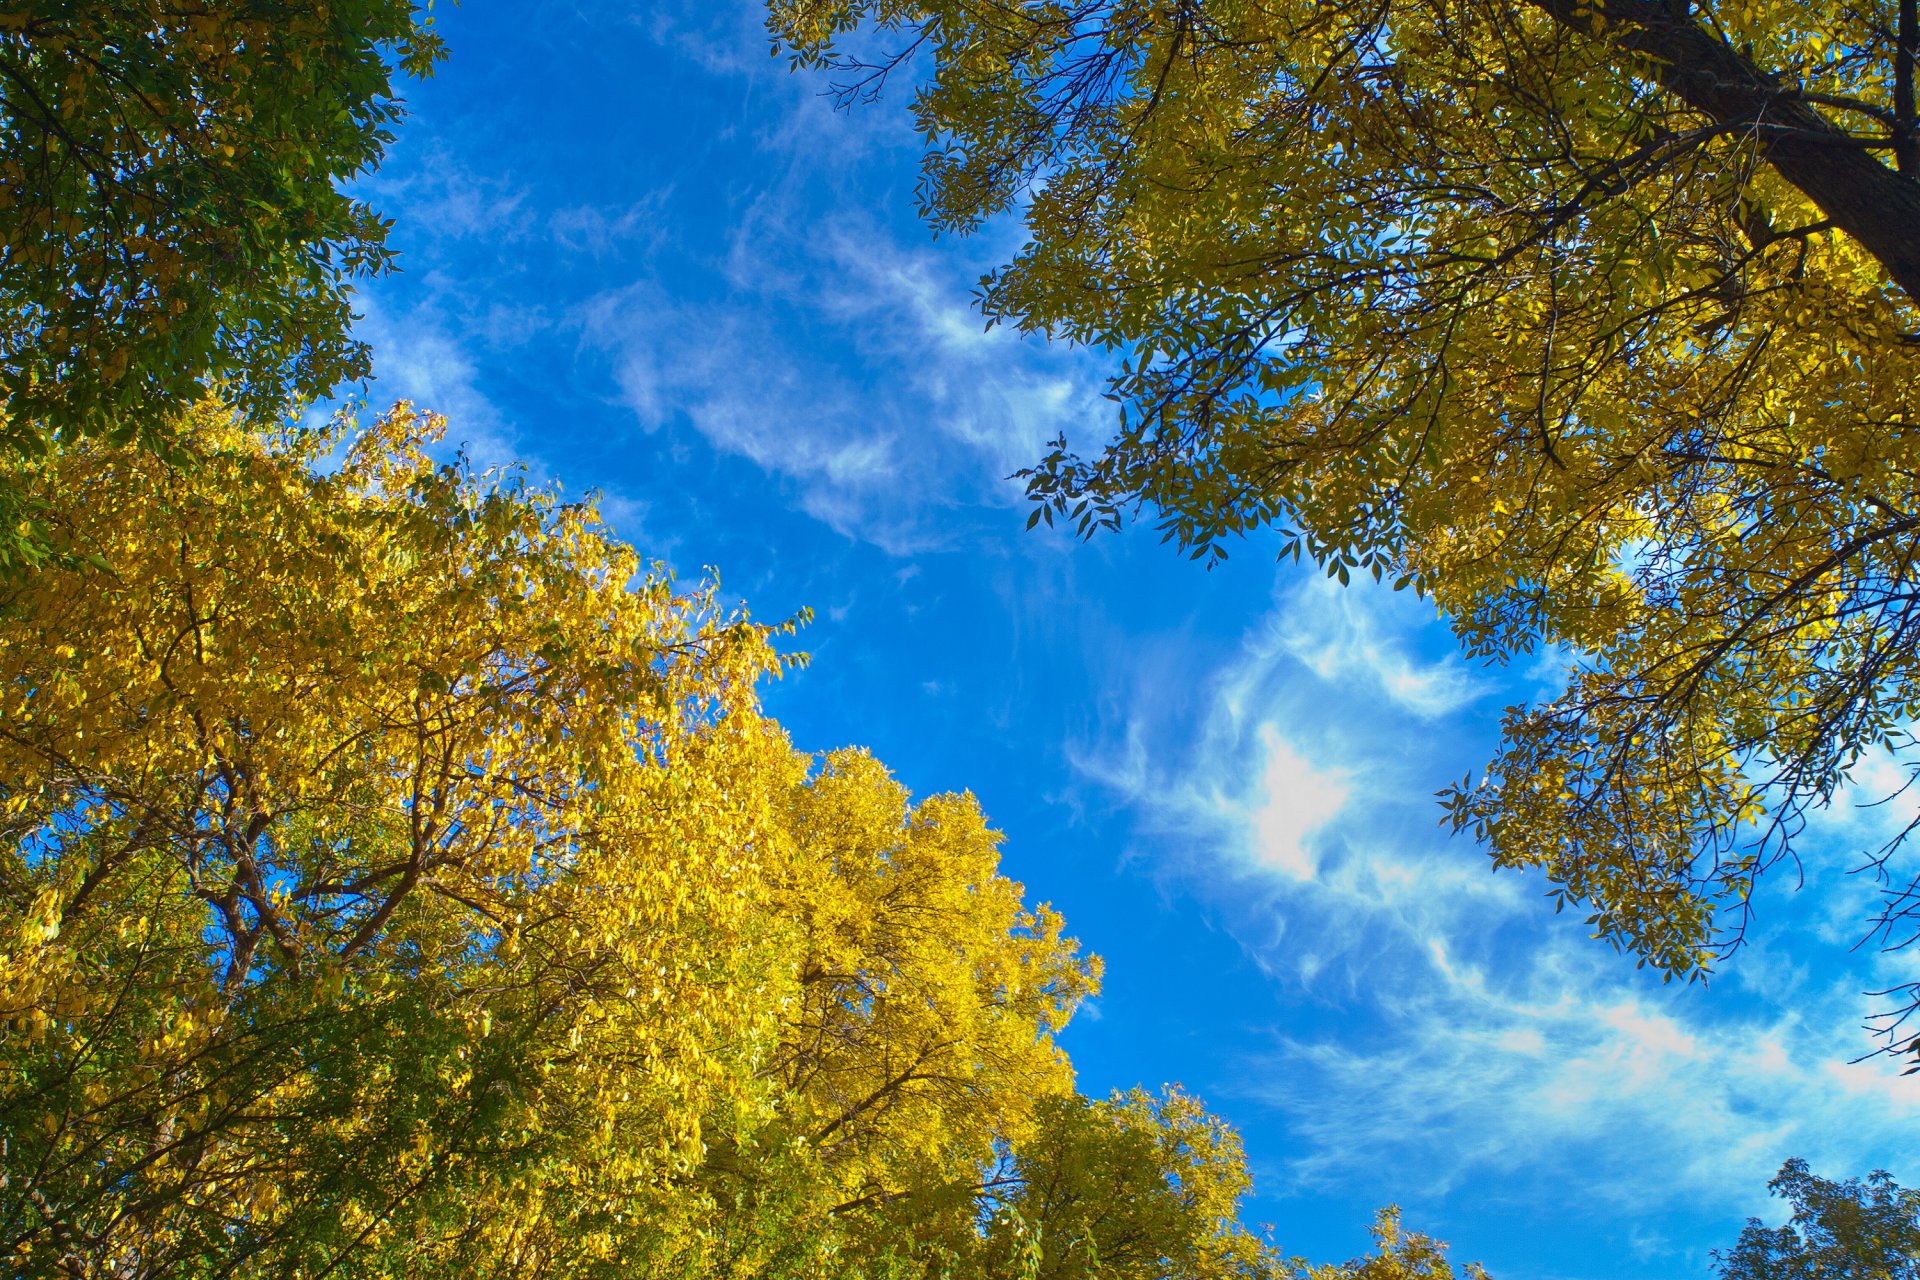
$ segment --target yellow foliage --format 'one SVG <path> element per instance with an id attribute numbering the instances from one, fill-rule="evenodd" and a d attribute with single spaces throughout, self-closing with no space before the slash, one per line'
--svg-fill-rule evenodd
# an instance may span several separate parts
<path id="1" fill-rule="evenodd" d="M 1102 1101 L 1074 1098 L 1053 1100 L 1043 1108 L 1032 1138 L 1013 1149 L 988 1232 L 975 1254 L 971 1275 L 1046 1280 L 1101 1276 L 1105 1280 L 1278 1280 L 1296 1269 L 1238 1222 L 1238 1203 L 1251 1187 L 1237 1134 L 1183 1091 L 1173 1087 L 1157 1097 L 1138 1090 Z"/>
<path id="2" fill-rule="evenodd" d="M 795 853 L 775 900 L 799 928 L 797 986 L 783 1010 L 778 1048 L 766 1069 L 799 1103 L 781 1124 L 820 1156 L 849 1202 L 882 1199 L 913 1183 L 987 1162 L 994 1142 L 1017 1142 L 1028 1133 L 1035 1103 L 1071 1092 L 1072 1071 L 1051 1038 L 1096 983 L 1098 965 L 1080 959 L 1056 912 L 1023 908 L 1020 885 L 997 875 L 997 841 L 972 796 L 934 796 L 910 808 L 906 791 L 868 755 L 846 750 L 828 756 L 815 776 L 792 793 L 787 819 Z"/>
<path id="3" fill-rule="evenodd" d="M 1694 974 L 1739 931 L 1756 873 L 1785 852 L 1804 812 L 1829 798 L 1866 750 L 1907 743 L 1920 698 L 1911 640 L 1920 485 L 1920 150 L 1893 5 L 1772 0 L 1692 9 L 1642 0 L 1394 0 L 1334 6 L 1310 0 L 1046 3 L 769 0 L 775 39 L 869 95 L 907 62 L 863 66 L 841 34 L 866 21 L 922 52 L 914 110 L 930 142 L 920 189 L 927 219 L 956 230 L 1017 208 L 1028 239 L 983 285 L 987 319 L 1116 352 L 1119 429 L 1083 457 L 1061 442 L 1028 474 L 1037 519 L 1064 518 L 1086 533 L 1143 506 L 1194 556 L 1223 555 L 1231 534 L 1278 526 L 1283 548 L 1344 582 L 1356 571 L 1414 586 L 1437 602 L 1473 655 L 1501 661 L 1547 646 L 1579 667 L 1569 692 L 1544 708 L 1515 710 L 1490 776 L 1449 796 L 1454 822 L 1485 837 L 1501 864 L 1539 866 L 1598 932 L 1673 976 Z"/>
<path id="4" fill-rule="evenodd" d="M 1097 966 L 998 869 L 998 840 L 970 795 L 919 802 L 864 753 L 802 756 L 760 711 L 754 684 L 782 667 L 769 630 L 644 566 L 583 507 L 427 455 L 440 423 L 402 406 L 361 429 L 260 434 L 215 405 L 192 411 L 184 467 L 136 449 L 83 441 L 18 469 L 14 479 L 47 510 L 59 553 L 0 603 L 0 1133 L 0 1208 L 24 1230 L 14 1256 L 31 1272 L 326 1276 L 887 1276 L 933 1239 L 971 1240 L 984 1171 L 1073 1085 L 1054 1036 L 1096 981 Z"/>
<path id="5" fill-rule="evenodd" d="M 136 1249 L 152 1270 L 219 1245 L 298 1269 L 362 1251 L 400 1274 L 606 1254 L 669 1176 L 698 1166 L 705 1119 L 765 1105 L 750 1065 L 771 1037 L 774 1011 L 756 1000 L 783 934 L 765 915 L 763 859 L 780 846 L 775 805 L 799 770 L 783 737 L 757 713 L 753 681 L 779 666 L 762 629 L 722 610 L 710 589 L 684 595 L 598 531 L 591 509 L 432 463 L 423 448 L 439 425 L 401 407 L 349 441 L 335 432 L 263 438 L 212 406 L 194 411 L 192 465 L 178 470 L 142 452 L 81 444 L 25 470 L 24 485 L 54 511 L 63 564 L 23 580 L 0 617 L 0 788 L 8 813 L 0 882 L 10 904 L 0 1012 L 31 1031 L 0 1054 L 0 1108 L 49 1120 L 43 1149 L 10 1152 L 13 1174 L 59 1210 L 30 1245 L 51 1255 L 82 1242 L 100 1265 Z M 244 1240 L 228 1239 L 241 1204 Z"/>
<path id="6" fill-rule="evenodd" d="M 1454 1280 L 1456 1272 L 1447 1255 L 1447 1246 L 1417 1232 L 1408 1232 L 1401 1225 L 1399 1208 L 1390 1206 L 1378 1214 L 1371 1230 L 1376 1246 L 1374 1254 L 1342 1264 L 1308 1268 L 1300 1280 Z M 1464 1280 L 1488 1280 L 1486 1271 L 1476 1262 L 1464 1266 Z"/>

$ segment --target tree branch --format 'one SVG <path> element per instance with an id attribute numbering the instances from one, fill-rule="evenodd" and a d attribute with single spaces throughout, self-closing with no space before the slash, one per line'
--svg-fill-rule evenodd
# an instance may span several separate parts
<path id="1" fill-rule="evenodd" d="M 1761 143 L 1763 158 L 1840 228 L 1873 255 L 1909 300 L 1920 305 L 1920 179 L 1887 167 L 1780 81 L 1698 23 L 1677 16 L 1672 6 L 1659 0 L 1605 0 L 1597 9 L 1586 0 L 1533 0 L 1538 7 L 1570 30 L 1590 35 L 1595 14 L 1605 19 L 1609 37 L 1621 48 L 1652 58 L 1661 87 L 1718 124 L 1751 127 Z M 1896 148 L 1914 137 L 1910 131 L 1895 136 Z M 1902 0 L 1903 22 L 1916 0 Z M 1903 37 L 1900 49 L 1910 58 L 1912 48 Z"/>
<path id="2" fill-rule="evenodd" d="M 1920 177 L 1920 130 L 1917 126 L 1914 81 L 1915 54 L 1920 54 L 1920 7 L 1915 0 L 1900 0 L 1895 55 L 1894 114 L 1894 142 L 1897 167 L 1902 174 Z"/>

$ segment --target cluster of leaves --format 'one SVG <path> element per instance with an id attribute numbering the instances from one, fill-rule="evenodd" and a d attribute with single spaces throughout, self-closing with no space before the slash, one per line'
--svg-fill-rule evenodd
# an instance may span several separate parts
<path id="1" fill-rule="evenodd" d="M 997 840 L 970 795 L 911 798 L 866 754 L 801 755 L 759 710 L 755 683 L 782 668 L 775 632 L 646 568 L 582 506 L 428 458 L 435 423 L 401 407 L 360 431 L 256 433 L 231 409 L 204 405 L 179 427 L 184 464 L 129 446 L 82 441 L 13 465 L 7 478 L 44 507 L 59 554 L 0 594 L 0 1241 L 10 1269 L 45 1276 L 1079 1276 L 1274 1276 L 1286 1266 L 1234 1217 L 1247 1181 L 1237 1140 L 1185 1094 L 1084 1100 L 1053 1037 L 1097 981 L 1098 965 L 997 871 Z"/>
<path id="2" fill-rule="evenodd" d="M 1885 1171 L 1877 1171 L 1864 1180 L 1831 1181 L 1812 1174 L 1804 1160 L 1788 1160 L 1769 1187 L 1793 1205 L 1789 1222 L 1775 1229 L 1751 1219 L 1732 1250 L 1715 1251 L 1722 1280 L 1818 1280 L 1858 1277 L 1862 1280 L 1915 1280 L 1920 1277 L 1920 1193 L 1899 1187 Z"/>
<path id="3" fill-rule="evenodd" d="M 1118 352 L 1118 432 L 1090 457 L 1059 444 L 1027 477 L 1040 514 L 1096 530 L 1144 506 L 1184 548 L 1219 557 L 1231 536 L 1264 526 L 1340 580 L 1365 571 L 1436 599 L 1472 654 L 1497 660 L 1552 645 L 1576 661 L 1564 696 L 1512 712 L 1490 773 L 1446 795 L 1453 824 L 1483 838 L 1500 865 L 1542 868 L 1564 901 L 1587 904 L 1593 931 L 1673 976 L 1694 976 L 1739 938 L 1755 880 L 1870 749 L 1905 747 L 1920 701 L 1915 535 L 1920 528 L 1920 160 L 1915 159 L 1915 11 L 1907 3 L 1397 0 L 1334 6 L 1310 0 L 857 0 L 770 0 L 772 32 L 801 64 L 829 67 L 843 99 L 869 97 L 904 66 L 920 77 L 913 107 L 929 142 L 919 195 L 929 221 L 958 231 L 1016 209 L 1029 239 L 981 288 L 988 319 Z M 1917 898 L 1894 879 L 1878 926 L 1903 943 Z M 857 54 L 890 36 L 898 56 Z"/>
<path id="4" fill-rule="evenodd" d="M 37 454 L 59 436 L 107 434 L 163 446 L 174 412 L 216 384 L 227 401 L 264 416 L 368 372 L 368 351 L 349 334 L 351 281 L 388 270 L 387 222 L 341 187 L 377 164 L 402 113 L 393 75 L 427 76 L 443 53 L 428 16 L 413 0 L 190 0 L 14 0 L 0 11 L 0 453 Z M 0 490 L 0 568 L 44 554 L 43 528 L 17 493 Z"/>

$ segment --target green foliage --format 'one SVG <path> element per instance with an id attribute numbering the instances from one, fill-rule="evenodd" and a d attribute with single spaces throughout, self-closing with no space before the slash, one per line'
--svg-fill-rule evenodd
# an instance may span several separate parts
<path id="1" fill-rule="evenodd" d="M 1878 1170 L 1863 1180 L 1830 1181 L 1811 1174 L 1804 1159 L 1789 1160 L 1768 1187 L 1793 1205 L 1791 1221 L 1777 1229 L 1751 1219 L 1733 1249 L 1715 1253 L 1721 1280 L 1916 1280 L 1920 1275 L 1920 1193 L 1899 1187 L 1887 1173 Z"/>
<path id="2" fill-rule="evenodd" d="M 0 7 L 0 371 L 0 452 L 38 454 L 55 439 L 98 434 L 163 446 L 176 409 L 218 387 L 224 398 L 263 419 L 368 371 L 368 352 L 349 337 L 351 281 L 388 270 L 387 222 L 341 188 L 377 165 L 402 113 L 392 75 L 428 75 L 443 52 L 423 8 L 408 0 L 343 0 L 323 5 L 224 0 L 182 5 L 141 0 L 10 0 Z M 45 553 L 12 493 L 0 494 L 0 559 L 29 561 Z"/>

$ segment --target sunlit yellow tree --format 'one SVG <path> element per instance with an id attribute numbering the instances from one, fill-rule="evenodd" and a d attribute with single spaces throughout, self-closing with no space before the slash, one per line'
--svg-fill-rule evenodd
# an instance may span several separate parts
<path id="1" fill-rule="evenodd" d="M 991 1207 L 988 1229 L 972 1254 L 970 1274 L 982 1278 L 1023 1275 L 1039 1280 L 1100 1277 L 1115 1280 L 1274 1280 L 1294 1274 L 1294 1267 L 1238 1221 L 1239 1201 L 1252 1187 L 1237 1134 L 1185 1092 L 1173 1088 L 1158 1097 L 1138 1091 L 1100 1101 L 1077 1097 L 1052 1100 L 1044 1107 L 1032 1136 L 1012 1149 L 985 1203 Z"/>
<path id="2" fill-rule="evenodd" d="M 80 445 L 23 467 L 16 479 L 54 512 L 61 564 L 14 585 L 0 606 L 0 796 L 7 836 L 0 858 L 0 1129 L 5 1131 L 4 1249 L 44 1274 L 190 1274 L 244 1263 L 261 1274 L 582 1274 L 670 1222 L 663 1187 L 701 1162 L 702 1124 L 764 1103 L 752 1068 L 775 1032 L 775 1008 L 759 999 L 783 938 L 754 888 L 780 841 L 775 809 L 796 774 L 789 747 L 755 710 L 753 680 L 777 665 L 761 629 L 644 571 L 631 550 L 600 535 L 590 510 L 431 462 L 421 449 L 428 424 L 402 408 L 358 436 L 335 468 L 314 470 L 332 434 L 262 437 L 210 407 L 185 426 L 197 455 L 182 469 L 129 449 Z"/>
<path id="3" fill-rule="evenodd" d="M 1372 1253 L 1345 1263 L 1303 1268 L 1300 1280 L 1456 1280 L 1456 1276 L 1469 1280 L 1489 1280 L 1485 1269 L 1477 1263 L 1466 1263 L 1457 1273 L 1448 1255 L 1448 1246 L 1422 1233 L 1409 1231 L 1402 1226 L 1399 1208 L 1389 1206 L 1378 1214 L 1371 1228 L 1376 1250 Z"/>
<path id="4" fill-rule="evenodd" d="M 805 756 L 759 710 L 755 682 L 782 667 L 768 630 L 645 567 L 581 505 L 428 455 L 440 424 L 403 406 L 362 429 L 263 431 L 211 404 L 180 425 L 181 464 L 134 446 L 87 440 L 16 465 L 7 478 L 42 506 L 60 554 L 0 594 L 0 1241 L 10 1268 L 46 1276 L 767 1277 L 971 1275 L 1093 1231 L 1104 1243 L 1049 1263 L 1048 1275 L 1094 1275 L 1133 1244 L 1028 1201 L 1043 1169 L 1126 1199 L 1161 1254 L 1184 1263 L 1256 1256 L 1230 1216 L 1247 1180 L 1233 1136 L 1183 1095 L 1094 1105 L 1078 1098 L 1056 1035 L 1097 981 L 1098 966 L 999 869 L 998 837 L 968 794 L 912 798 L 866 753 Z"/>
<path id="5" fill-rule="evenodd" d="M 796 850 L 779 896 L 805 938 L 797 991 L 770 1069 L 805 1105 L 806 1142 L 846 1172 L 848 1197 L 887 1197 L 915 1167 L 936 1170 L 986 1160 L 990 1141 L 1019 1137 L 1035 1102 L 1071 1091 L 1071 1071 L 1051 1039 L 1092 986 L 1097 968 L 1081 959 L 1054 911 L 1025 909 L 1019 885 L 997 874 L 999 840 L 970 796 L 936 796 L 910 807 L 907 792 L 868 755 L 844 751 L 828 757 L 809 785 L 796 791 L 787 822 Z"/>
<path id="6" fill-rule="evenodd" d="M 868 754 L 845 750 L 829 755 L 792 794 L 784 813 L 791 855 L 775 872 L 771 910 L 795 929 L 787 987 L 782 988 L 779 1038 L 760 1072 L 780 1087 L 779 1115 L 754 1138 L 761 1157 L 781 1153 L 770 1165 L 731 1151 L 720 1168 L 747 1186 L 801 1158 L 812 1171 L 811 1214 L 830 1222 L 845 1254 L 882 1269 L 973 1235 L 978 1197 L 1000 1150 L 1032 1136 L 1037 1108 L 1072 1093 L 1072 1071 L 1053 1038 L 1097 980 L 1098 963 L 1081 957 L 1053 910 L 1023 906 L 1021 886 L 998 873 L 998 841 L 971 795 L 932 796 L 913 806 L 906 791 Z"/>
<path id="7" fill-rule="evenodd" d="M 1112 437 L 1056 447 L 1028 475 L 1036 516 L 1096 530 L 1142 508 L 1195 556 L 1224 555 L 1232 536 L 1263 527 L 1343 581 L 1358 571 L 1414 585 L 1437 601 L 1471 653 L 1498 660 L 1551 644 L 1577 667 L 1563 697 L 1512 713 L 1492 769 L 1450 796 L 1454 822 L 1483 836 L 1501 865 L 1539 867 L 1600 934 L 1673 975 L 1693 975 L 1740 935 L 1754 881 L 1870 749 L 1907 747 L 1920 696 L 1913 550 L 1920 527 L 1920 177 L 1913 69 L 1920 38 L 1913 0 L 1860 4 L 1677 0 L 1388 0 L 1334 5 L 1296 0 L 771 0 L 774 38 L 856 100 L 911 75 L 915 115 L 930 141 L 919 196 L 936 227 L 967 230 L 1004 211 L 1024 220 L 1026 245 L 982 283 L 987 319 L 1113 351 L 1121 418 Z M 1904 942 L 1917 900 L 1896 877 L 1880 925 Z"/>

